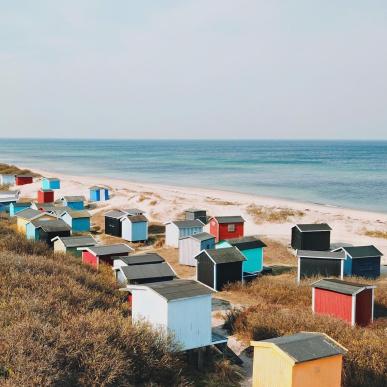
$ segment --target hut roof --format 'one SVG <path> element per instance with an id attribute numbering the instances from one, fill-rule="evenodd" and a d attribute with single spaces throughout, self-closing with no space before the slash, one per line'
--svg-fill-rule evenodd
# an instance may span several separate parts
<path id="1" fill-rule="evenodd" d="M 18 212 L 16 215 L 17 217 L 28 220 L 31 220 L 37 217 L 38 216 L 42 215 L 42 212 L 38 211 L 40 210 L 36 210 L 29 208 L 27 208 L 23 210 Z"/>
<path id="2" fill-rule="evenodd" d="M 340 248 L 345 251 L 346 251 L 349 256 L 354 259 L 358 258 L 373 257 L 380 257 L 384 255 L 373 245 L 369 245 L 367 246 L 362 246 L 344 247 Z"/>
<path id="3" fill-rule="evenodd" d="M 243 250 L 250 249 L 265 247 L 266 247 L 266 244 L 259 239 L 254 236 L 243 236 L 245 237 L 228 239 L 226 241 L 231 245 Z"/>
<path id="4" fill-rule="evenodd" d="M 182 239 L 184 239 L 191 238 L 196 240 L 203 241 L 211 239 L 215 239 L 216 238 L 212 235 L 206 232 L 203 232 L 199 233 L 184 237 L 179 238 Z"/>
<path id="5" fill-rule="evenodd" d="M 15 202 L 17 203 L 13 203 L 12 205 L 17 208 L 30 207 L 32 203 L 30 202 Z"/>
<path id="6" fill-rule="evenodd" d="M 180 229 L 184 228 L 203 227 L 204 225 L 200 220 L 194 219 L 196 220 L 179 220 L 167 222 L 166 224 L 170 224 L 171 223 L 175 225 Z"/>
<path id="7" fill-rule="evenodd" d="M 345 255 L 344 251 L 324 251 L 304 250 L 297 250 L 297 257 L 309 258 L 324 259 L 341 259 L 339 260 L 345 259 Z"/>
<path id="8" fill-rule="evenodd" d="M 246 221 L 240 216 L 216 216 L 214 217 L 213 217 L 219 224 L 234 223 L 243 223 Z"/>
<path id="9" fill-rule="evenodd" d="M 121 260 L 128 265 L 138 265 L 156 263 L 160 263 L 165 261 L 163 257 L 156 253 L 146 253 L 144 254 L 138 254 L 126 256 L 118 257 L 116 258 Z"/>
<path id="10" fill-rule="evenodd" d="M 50 177 L 52 178 L 45 177 L 44 180 L 53 181 L 58 181 L 59 179 L 60 178 Z"/>
<path id="11" fill-rule="evenodd" d="M 295 363 L 299 363 L 319 359 L 338 355 L 346 353 L 346 349 L 325 334 L 312 332 L 303 332 L 292 335 L 274 338 L 261 341 L 257 343 L 269 343 L 273 344 L 289 356 L 290 356 Z"/>
<path id="12" fill-rule="evenodd" d="M 83 196 L 64 196 L 63 195 L 62 200 L 69 202 L 75 202 L 86 201 L 86 198 Z"/>
<path id="13" fill-rule="evenodd" d="M 88 247 L 86 250 L 96 256 L 103 255 L 118 255 L 130 252 L 134 250 L 129 246 L 125 244 L 121 243 L 122 244 L 105 245 Z"/>
<path id="14" fill-rule="evenodd" d="M 124 216 L 125 216 L 125 214 L 124 212 L 120 210 L 114 210 L 116 209 L 108 211 L 104 214 L 105 217 L 116 218 L 114 219 L 119 219 Z"/>
<path id="15" fill-rule="evenodd" d="M 344 294 L 354 295 L 360 292 L 365 289 L 375 288 L 375 286 L 344 281 L 336 279 L 322 279 L 310 285 L 314 288 L 318 288 L 333 291 Z"/>
<path id="16" fill-rule="evenodd" d="M 193 213 L 198 212 L 205 212 L 207 211 L 203 209 L 193 208 L 189 208 L 185 210 L 185 212 L 189 212 Z"/>
<path id="17" fill-rule="evenodd" d="M 332 230 L 330 226 L 326 223 L 323 223 L 319 224 L 298 224 L 294 227 L 296 227 L 302 232 L 313 232 L 330 231 Z"/>
<path id="18" fill-rule="evenodd" d="M 146 222 L 149 220 L 143 215 L 135 215 L 131 216 L 127 216 L 123 218 L 121 218 L 121 220 L 125 220 L 126 219 L 132 223 L 137 223 Z"/>
<path id="19" fill-rule="evenodd" d="M 215 264 L 220 264 L 245 261 L 246 259 L 242 253 L 235 247 L 227 247 L 229 248 L 209 249 L 203 250 L 208 256 Z M 195 257 L 195 259 L 197 259 L 202 252 Z"/>
<path id="20" fill-rule="evenodd" d="M 53 237 L 52 241 L 61 240 L 62 242 L 67 248 L 87 246 L 93 246 L 97 244 L 96 240 L 91 236 L 78 236 L 62 237 L 58 236 L 54 238 Z"/>
<path id="21" fill-rule="evenodd" d="M 141 265 L 136 265 L 126 266 L 120 267 L 126 279 L 130 280 L 151 279 L 155 278 L 172 277 L 176 276 L 175 272 L 172 270 L 168 263 L 164 262 L 160 262 L 162 263 L 157 263 Z"/>
<path id="22" fill-rule="evenodd" d="M 89 218 L 91 217 L 90 213 L 86 210 L 73 210 L 66 208 L 68 209 L 62 210 L 61 215 L 65 214 L 63 213 L 67 213 L 69 214 L 71 218 L 75 219 L 80 218 Z"/>
<path id="23" fill-rule="evenodd" d="M 30 222 L 37 228 L 40 228 L 46 232 L 65 231 L 70 231 L 71 227 L 61 219 L 47 220 L 41 220 L 37 219 Z"/>

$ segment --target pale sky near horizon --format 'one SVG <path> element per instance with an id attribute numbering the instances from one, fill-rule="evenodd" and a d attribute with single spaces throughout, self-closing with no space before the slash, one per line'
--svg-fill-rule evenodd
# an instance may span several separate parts
<path id="1" fill-rule="evenodd" d="M 387 0 L 381 0 L 179 0 L 114 0 L 19 1 L 3 0 L 0 6 L 0 137 L 212 138 L 332 138 L 369 139 L 387 138 Z"/>

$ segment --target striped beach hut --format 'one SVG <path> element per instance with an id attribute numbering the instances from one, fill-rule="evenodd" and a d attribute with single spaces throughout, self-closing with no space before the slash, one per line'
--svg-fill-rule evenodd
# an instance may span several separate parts
<path id="1" fill-rule="evenodd" d="M 207 249 L 215 249 L 215 237 L 206 232 L 199 233 L 184 237 L 179 239 L 179 263 L 183 265 L 196 266 L 197 262 L 195 258 L 202 250 Z"/>
<path id="2" fill-rule="evenodd" d="M 204 224 L 199 220 L 195 219 L 196 220 L 182 220 L 170 221 L 165 223 L 165 244 L 170 247 L 179 248 L 179 239 L 183 237 L 192 235 L 203 232 L 203 228 Z"/>
<path id="3" fill-rule="evenodd" d="M 107 187 L 97 186 L 93 186 L 89 188 L 90 201 L 94 202 L 98 201 L 102 201 L 109 200 L 109 190 Z"/>

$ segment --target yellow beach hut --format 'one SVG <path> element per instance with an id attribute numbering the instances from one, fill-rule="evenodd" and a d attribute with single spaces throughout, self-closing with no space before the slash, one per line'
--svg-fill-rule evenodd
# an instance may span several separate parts
<path id="1" fill-rule="evenodd" d="M 29 208 L 19 212 L 16 214 L 17 220 L 17 230 L 21 233 L 26 234 L 26 225 L 31 221 L 36 219 L 47 220 L 54 219 L 58 218 L 54 215 L 42 212 L 40 211 Z"/>
<path id="2" fill-rule="evenodd" d="M 308 332 L 301 332 L 290 336 L 286 336 L 260 341 L 252 341 L 251 344 L 254 348 L 253 375 L 253 387 L 341 387 L 341 379 L 343 356 L 347 351 L 345 348 L 328 336 L 322 333 Z"/>

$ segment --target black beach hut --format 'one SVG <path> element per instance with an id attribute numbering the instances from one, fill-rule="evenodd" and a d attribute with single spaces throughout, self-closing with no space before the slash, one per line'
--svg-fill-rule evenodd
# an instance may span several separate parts
<path id="1" fill-rule="evenodd" d="M 120 237 L 122 236 L 122 224 L 120 220 L 126 213 L 120 210 L 112 210 L 105 213 L 105 234 Z"/>
<path id="2" fill-rule="evenodd" d="M 298 224 L 292 227 L 291 243 L 292 248 L 296 250 L 314 250 L 319 251 L 330 250 L 330 235 L 331 229 L 329 225 L 325 223 L 320 224 Z"/>

